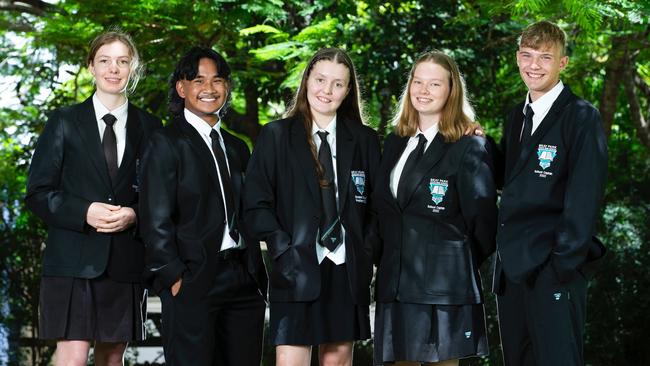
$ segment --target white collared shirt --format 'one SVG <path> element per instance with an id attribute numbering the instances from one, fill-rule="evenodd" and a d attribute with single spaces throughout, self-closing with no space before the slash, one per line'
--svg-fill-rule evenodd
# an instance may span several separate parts
<path id="1" fill-rule="evenodd" d="M 312 123 L 312 137 L 316 147 L 317 151 L 320 149 L 321 142 L 320 138 L 317 134 L 317 132 L 322 131 L 328 132 L 327 141 L 330 146 L 332 157 L 332 161 L 334 173 L 334 180 L 336 200 L 338 205 L 339 198 L 338 187 L 338 180 L 336 158 L 336 127 L 337 121 L 335 116 L 329 123 L 325 129 L 320 129 L 316 123 Z M 345 230 L 341 222 L 341 231 L 342 239 L 340 244 L 334 251 L 330 251 L 326 247 L 322 246 L 318 243 L 318 237 L 316 240 L 316 252 L 319 265 L 326 257 L 328 258 L 337 265 L 345 263 Z"/>
<path id="2" fill-rule="evenodd" d="M 553 88 L 542 96 L 537 100 L 533 102 L 530 102 L 530 93 L 528 93 L 526 97 L 525 102 L 523 109 L 523 113 L 525 116 L 527 104 L 530 104 L 532 109 L 534 113 L 533 118 L 533 123 L 531 132 L 531 136 L 539 126 L 549 111 L 555 101 L 561 93 L 564 87 L 562 81 L 559 81 Z"/>
<path id="3" fill-rule="evenodd" d="M 437 122 L 425 131 L 421 131 L 419 128 L 414 136 L 410 137 L 404 150 L 400 158 L 391 172 L 390 181 L 390 186 L 391 192 L 396 199 L 397 196 L 398 185 L 406 162 L 410 154 L 416 148 L 419 141 L 418 135 L 423 134 L 427 141 L 425 147 L 424 154 L 434 139 L 438 132 L 438 124 Z"/>
<path id="4" fill-rule="evenodd" d="M 107 114 L 111 114 L 117 119 L 113 126 L 116 137 L 117 155 L 117 163 L 119 167 L 123 158 L 126 144 L 126 126 L 128 115 L 128 100 L 124 103 L 111 111 L 105 106 L 104 106 L 95 93 L 92 98 L 93 105 L 100 137 L 100 141 L 102 141 L 104 132 L 107 125 L 102 118 Z"/>
<path id="5" fill-rule="evenodd" d="M 214 130 L 219 134 L 221 147 L 227 157 L 226 151 L 222 135 L 220 131 L 220 119 L 213 128 L 204 120 L 187 109 L 184 109 L 184 116 L 187 121 L 199 134 L 206 144 L 208 148 L 212 153 L 213 160 L 215 164 L 216 170 L 218 176 L 224 210 L 224 216 L 228 218 L 228 215 L 225 204 L 226 200 L 217 160 L 212 147 L 212 140 L 209 134 Z M 231 228 L 226 221 L 226 226 L 224 229 L 221 247 L 221 252 L 227 249 L 243 247 L 241 239 L 239 243 L 235 242 L 229 234 Z M 228 160 L 226 157 L 226 163 L 228 172 L 230 172 Z"/>

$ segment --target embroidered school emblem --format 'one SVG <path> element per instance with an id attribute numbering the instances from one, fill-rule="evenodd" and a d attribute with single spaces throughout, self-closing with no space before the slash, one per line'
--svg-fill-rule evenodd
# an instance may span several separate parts
<path id="1" fill-rule="evenodd" d="M 430 180 L 429 189 L 432 197 L 432 201 L 437 205 L 444 199 L 446 192 L 448 188 L 448 180 L 438 179 L 433 178 Z"/>
<path id="2" fill-rule="evenodd" d="M 556 156 L 557 152 L 557 147 L 552 145 L 548 145 L 540 144 L 538 147 L 537 154 L 539 162 L 539 166 L 543 169 L 547 169 L 549 167 Z"/>
<path id="3" fill-rule="evenodd" d="M 363 171 L 351 171 L 352 180 L 355 186 L 357 191 L 360 195 L 364 195 L 365 187 L 365 172 Z"/>

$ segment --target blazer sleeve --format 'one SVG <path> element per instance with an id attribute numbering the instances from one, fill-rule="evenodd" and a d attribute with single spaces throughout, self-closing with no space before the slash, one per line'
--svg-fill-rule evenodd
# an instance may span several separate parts
<path id="1" fill-rule="evenodd" d="M 463 155 L 458 175 L 458 184 L 460 207 L 466 227 L 474 245 L 471 249 L 479 267 L 495 250 L 496 246 L 497 211 L 496 202 L 496 191 L 489 154 L 486 148 L 484 139 L 477 137 L 468 137 L 470 141 Z"/>
<path id="2" fill-rule="evenodd" d="M 380 239 L 378 231 L 378 221 L 377 214 L 374 208 L 372 200 L 372 193 L 375 189 L 377 182 L 377 178 L 381 156 L 381 151 L 379 141 L 377 134 L 373 132 L 369 138 L 368 150 L 367 154 L 368 158 L 369 181 L 369 191 L 367 195 L 368 200 L 366 214 L 366 221 L 367 225 L 364 229 L 364 242 L 366 250 L 373 260 L 373 262 L 378 264 L 381 248 L 380 243 Z"/>
<path id="3" fill-rule="evenodd" d="M 50 117 L 37 143 L 30 167 L 27 184 L 26 204 L 29 209 L 43 220 L 48 226 L 81 232 L 86 228 L 86 215 L 91 202 L 70 192 L 64 191 L 61 187 L 61 177 L 65 163 L 64 161 L 65 135 L 63 117 L 57 110 Z"/>
<path id="4" fill-rule="evenodd" d="M 569 121 L 572 131 L 570 139 L 567 143 L 569 147 L 568 158 L 568 172 L 567 183 L 564 195 L 564 208 L 555 232 L 556 243 L 552 253 L 550 262 L 561 282 L 566 282 L 572 278 L 577 268 L 585 262 L 590 247 L 606 185 L 608 156 L 607 151 L 607 144 L 600 115 L 594 107 L 578 109 L 576 116 Z M 583 123 L 574 123 L 579 121 Z"/>
<path id="5" fill-rule="evenodd" d="M 140 229 L 145 245 L 145 277 L 156 292 L 169 287 L 180 277 L 187 268 L 179 255 L 176 240 L 176 225 L 173 219 L 176 212 L 177 173 L 178 159 L 167 137 L 161 133 L 154 133 L 144 154 L 141 169 L 140 213 Z"/>
<path id="6" fill-rule="evenodd" d="M 145 139 L 144 144 L 146 144 L 151 133 L 156 130 L 162 128 L 161 120 L 147 113 L 141 113 L 139 118 L 143 121 L 142 125 L 145 132 Z M 130 207 L 133 209 L 136 216 L 136 221 L 134 225 L 133 232 L 134 237 L 139 237 L 139 221 L 140 215 L 139 194 L 137 200 Z M 141 170 L 140 168 L 141 164 L 141 160 L 137 158 L 135 167 L 136 171 L 136 181 L 139 186 L 140 184 Z M 138 191 L 140 188 L 138 186 Z"/>
<path id="7" fill-rule="evenodd" d="M 279 157 L 277 153 L 278 145 L 275 140 L 273 131 L 267 125 L 259 135 L 252 155 L 248 163 L 246 174 L 246 182 L 244 186 L 244 218 L 251 234 L 258 240 L 265 241 L 271 258 L 275 259 L 287 250 L 291 242 L 291 236 L 282 229 L 275 212 L 278 175 L 276 160 Z"/>

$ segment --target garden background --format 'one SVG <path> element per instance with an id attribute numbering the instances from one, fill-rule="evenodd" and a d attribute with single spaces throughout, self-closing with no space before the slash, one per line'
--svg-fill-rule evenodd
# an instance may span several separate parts
<path id="1" fill-rule="evenodd" d="M 84 64 L 89 41 L 112 24 L 132 34 L 146 64 L 146 76 L 129 100 L 167 121 L 167 81 L 179 56 L 195 44 L 213 47 L 226 57 L 234 72 L 233 104 L 225 119 L 226 125 L 253 145 L 262 125 L 280 116 L 299 81 L 300 73 L 309 57 L 320 47 L 334 46 L 346 49 L 354 60 L 360 79 L 368 122 L 384 137 L 391 129 L 389 122 L 412 62 L 419 52 L 437 47 L 453 56 L 464 73 L 478 120 L 490 135 L 499 140 L 506 112 L 525 97 L 525 88 L 518 75 L 515 59 L 517 34 L 531 21 L 547 19 L 558 23 L 570 36 L 570 64 L 561 79 L 577 94 L 592 102 L 600 110 L 609 144 L 609 181 L 597 232 L 610 251 L 600 272 L 590 284 L 585 352 L 587 365 L 650 365 L 650 348 L 647 344 L 650 315 L 650 2 L 622 0 L 417 1 L 247 0 L 195 1 L 173 0 L 91 0 L 79 1 L 1 0 L 0 5 L 0 255 L 0 365 L 48 365 L 54 349 L 51 344 L 37 341 L 37 313 L 40 258 L 46 232 L 42 223 L 25 209 L 23 198 L 29 162 L 37 138 L 51 110 L 83 100 L 92 94 L 93 84 Z M 494 297 L 486 291 L 491 354 L 488 358 L 463 361 L 467 365 L 501 365 Z M 355 355 L 356 365 L 369 365 L 371 343 L 358 346 Z M 489 289 L 491 268 L 484 268 L 484 288 Z M 273 365 L 273 352 L 269 347 L 265 365 Z M 133 353 L 126 360 L 134 363 Z"/>

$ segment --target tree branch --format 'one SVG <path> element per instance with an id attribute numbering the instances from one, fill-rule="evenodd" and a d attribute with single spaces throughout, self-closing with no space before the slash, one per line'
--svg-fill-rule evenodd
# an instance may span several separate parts
<path id="1" fill-rule="evenodd" d="M 26 0 L 14 1 L 0 0 L 0 10 L 4 10 L 41 16 L 49 12 L 62 12 L 61 8 L 55 5 L 39 0 Z"/>

